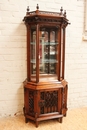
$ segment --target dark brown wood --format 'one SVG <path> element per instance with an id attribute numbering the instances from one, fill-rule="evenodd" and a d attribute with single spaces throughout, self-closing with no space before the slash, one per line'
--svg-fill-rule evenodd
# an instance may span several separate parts
<path id="1" fill-rule="evenodd" d="M 36 81 L 38 84 L 39 80 L 39 25 L 37 23 L 36 28 Z"/>
<path id="2" fill-rule="evenodd" d="M 62 27 L 60 26 L 58 33 L 58 38 L 59 42 L 58 49 L 58 79 L 60 82 L 61 78 L 61 35 L 62 37 L 61 31 Z"/>
<path id="3" fill-rule="evenodd" d="M 64 80 L 64 76 L 65 56 L 65 29 L 68 24 L 68 20 L 66 17 L 66 12 L 63 13 L 63 9 L 61 8 L 59 13 L 55 12 L 39 11 L 39 7 L 37 4 L 36 11 L 29 12 L 29 7 L 27 8 L 27 12 L 25 18 L 24 16 L 24 21 L 27 27 L 27 80 L 24 81 L 24 108 L 23 108 L 25 119 L 26 124 L 30 118 L 32 120 L 35 122 L 37 128 L 39 122 L 45 120 L 53 119 L 57 118 L 61 124 L 64 116 L 66 116 L 67 110 L 67 97 L 68 83 Z"/>
<path id="4" fill-rule="evenodd" d="M 27 78 L 29 82 L 31 78 L 30 65 L 31 67 L 30 60 L 31 55 L 30 52 L 30 27 L 27 23 Z"/>
<path id="5" fill-rule="evenodd" d="M 63 53 L 62 58 L 62 79 L 64 79 L 64 75 L 65 63 L 65 28 L 63 28 L 63 45 L 62 49 Z"/>

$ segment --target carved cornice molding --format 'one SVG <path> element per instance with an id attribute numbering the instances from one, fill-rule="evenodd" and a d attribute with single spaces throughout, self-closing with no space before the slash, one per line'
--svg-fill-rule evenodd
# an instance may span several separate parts
<path id="1" fill-rule="evenodd" d="M 36 23 L 37 25 L 37 23 L 41 24 L 39 23 L 43 24 L 41 23 L 48 24 L 53 24 L 51 23 L 58 25 L 62 25 L 62 27 L 66 27 L 69 23 L 68 24 L 68 19 L 66 17 L 66 11 L 63 12 L 63 8 L 61 7 L 59 14 L 58 12 L 51 12 L 43 11 L 39 11 L 39 7 L 37 3 L 36 11 L 29 12 L 30 8 L 29 10 L 29 5 L 27 9 L 26 15 L 23 20 L 25 23 L 26 24 L 31 24 L 31 25 Z"/>

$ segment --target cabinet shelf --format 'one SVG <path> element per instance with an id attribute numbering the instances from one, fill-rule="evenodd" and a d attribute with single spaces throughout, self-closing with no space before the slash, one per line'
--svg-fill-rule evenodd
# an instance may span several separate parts
<path id="1" fill-rule="evenodd" d="M 39 60 L 40 63 L 58 63 L 58 61 L 54 59 L 51 59 L 47 60 L 49 59 L 45 59 L 43 60 Z M 36 63 L 36 60 L 32 59 L 31 62 L 32 63 Z"/>
<path id="2" fill-rule="evenodd" d="M 48 46 L 53 45 L 58 45 L 60 43 L 56 42 L 43 42 L 39 44 L 44 45 L 42 44 L 46 45 L 50 45 Z M 32 42 L 29 44 L 34 45 L 36 44 L 36 42 Z"/>

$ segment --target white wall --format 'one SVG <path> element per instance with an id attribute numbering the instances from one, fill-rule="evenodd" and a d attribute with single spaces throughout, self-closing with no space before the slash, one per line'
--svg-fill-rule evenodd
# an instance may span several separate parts
<path id="1" fill-rule="evenodd" d="M 5 116 L 11 116 L 15 114 L 21 114 L 22 112 L 24 99 L 23 98 L 23 86 L 22 82 L 26 79 L 26 28 L 22 20 L 26 13 L 26 9 L 28 5 L 30 6 L 30 10 L 36 10 L 36 6 L 38 2 L 40 9 L 40 10 L 53 11 L 59 11 L 62 5 L 67 12 L 67 16 L 71 24 L 67 26 L 66 33 L 66 62 L 65 77 L 69 84 L 68 93 L 68 108 L 73 108 L 87 106 L 87 80 L 87 41 L 82 41 L 82 37 L 84 24 L 84 0 L 60 0 L 62 1 L 54 0 L 0 0 L 0 117 Z"/>

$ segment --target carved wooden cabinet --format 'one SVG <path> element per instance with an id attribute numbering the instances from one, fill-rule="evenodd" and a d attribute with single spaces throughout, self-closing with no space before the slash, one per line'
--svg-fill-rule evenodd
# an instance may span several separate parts
<path id="1" fill-rule="evenodd" d="M 64 79 L 64 74 L 65 54 L 65 31 L 66 27 L 68 24 L 68 20 L 66 17 L 66 12 L 63 13 L 63 9 L 61 8 L 59 14 L 58 12 L 54 12 L 40 11 L 39 8 L 38 3 L 35 11 L 30 12 L 28 6 L 26 15 L 23 20 L 25 22 L 27 31 L 27 78 L 24 82 L 24 113 L 26 123 L 30 119 L 36 122 L 36 127 L 38 127 L 38 122 L 40 121 L 57 118 L 61 123 L 62 121 L 63 116 L 66 116 L 67 108 L 67 89 L 68 85 L 66 81 Z"/>

